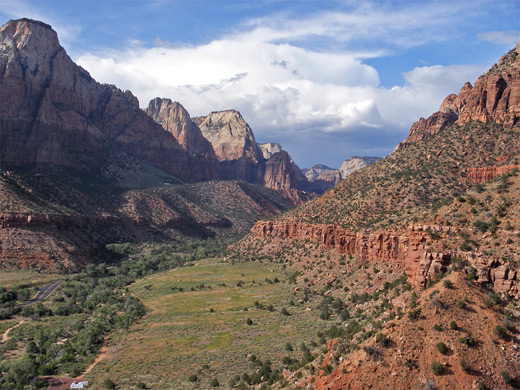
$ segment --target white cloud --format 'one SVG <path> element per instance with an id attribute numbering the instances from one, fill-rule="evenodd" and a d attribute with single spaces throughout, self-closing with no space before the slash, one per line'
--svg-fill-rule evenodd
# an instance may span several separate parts
<path id="1" fill-rule="evenodd" d="M 460 4 L 444 3 L 422 5 L 415 3 L 410 7 L 399 10 L 364 4 L 349 13 L 323 12 L 303 20 L 293 20 L 285 15 L 253 20 L 240 26 L 241 30 L 206 44 L 190 47 L 172 45 L 157 38 L 158 47 L 148 48 L 135 43 L 127 49 L 102 51 L 83 54 L 76 59 L 96 80 L 113 84 L 132 91 L 139 99 L 143 108 L 154 97 L 167 97 L 182 103 L 192 116 L 205 115 L 214 110 L 239 109 L 253 129 L 258 141 L 281 141 L 297 162 L 305 153 L 297 138 L 307 141 L 307 150 L 312 150 L 316 139 L 332 139 L 334 147 L 347 142 L 365 144 L 359 151 L 315 152 L 326 157 L 342 155 L 338 162 L 352 154 L 379 153 L 383 150 L 390 151 L 406 134 L 412 122 L 437 110 L 444 97 L 462 86 L 465 81 L 474 81 L 485 69 L 473 66 L 439 66 L 419 67 L 403 74 L 406 84 L 392 88 L 381 87 L 376 69 L 363 63 L 363 59 L 377 57 L 392 48 L 418 45 L 428 40 L 444 39 L 438 32 L 460 12 Z M 335 46 L 334 52 L 323 51 L 324 44 L 313 50 L 311 42 L 318 38 Z M 348 49 L 350 43 L 359 40 L 366 42 L 366 48 Z M 424 23 L 424 18 L 417 17 L 419 13 L 428 13 L 431 23 Z M 329 159 L 323 162 L 338 166 Z"/>
<path id="2" fill-rule="evenodd" d="M 512 30 L 510 31 L 492 31 L 478 34 L 478 39 L 481 41 L 491 42 L 492 43 L 502 45 L 507 45 L 513 48 L 519 40 L 520 42 L 520 30 Z"/>

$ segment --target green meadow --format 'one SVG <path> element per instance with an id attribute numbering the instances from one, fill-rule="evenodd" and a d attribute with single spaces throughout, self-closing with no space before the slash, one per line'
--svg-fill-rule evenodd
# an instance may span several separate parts
<path id="1" fill-rule="evenodd" d="M 228 388 L 229 380 L 237 375 L 252 374 L 255 370 L 254 359 L 271 360 L 274 368 L 280 368 L 283 356 L 301 357 L 300 346 L 303 341 L 308 345 L 317 339 L 316 333 L 325 328 L 327 323 L 318 319 L 316 313 L 299 303 L 294 293 L 294 286 L 287 281 L 289 275 L 277 265 L 254 262 L 232 264 L 215 259 L 205 259 L 188 266 L 143 278 L 129 287 L 127 293 L 135 295 L 147 306 L 149 314 L 125 331 L 118 331 L 108 340 L 103 351 L 104 357 L 87 376 L 93 383 L 92 389 L 103 389 L 104 380 L 108 378 L 117 384 L 118 388 L 135 389 L 146 387 L 152 389 L 209 389 L 211 381 L 217 378 L 221 388 Z M 287 342 L 293 346 L 294 351 L 286 351 Z M 288 311 L 283 315 L 282 308 Z"/>

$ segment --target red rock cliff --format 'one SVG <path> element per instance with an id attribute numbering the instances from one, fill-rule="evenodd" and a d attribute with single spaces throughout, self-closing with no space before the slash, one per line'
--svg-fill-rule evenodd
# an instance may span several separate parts
<path id="1" fill-rule="evenodd" d="M 520 116 L 520 41 L 514 49 L 505 55 L 486 73 L 478 78 L 473 87 L 470 83 L 465 83 L 458 95 L 453 94 L 448 96 L 442 104 L 439 110 L 426 119 L 422 118 L 413 124 L 407 138 L 398 145 L 397 149 L 401 149 L 412 143 L 419 141 L 438 132 L 455 123 L 463 124 L 473 120 L 486 123 L 491 122 L 501 123 L 507 126 L 512 126 L 518 123 Z"/>
<path id="2" fill-rule="evenodd" d="M 492 282 L 497 291 L 508 291 L 514 294 L 519 294 L 519 289 L 517 271 L 511 270 L 498 260 L 486 258 L 484 255 L 467 253 L 456 250 L 441 252 L 433 251 L 430 247 L 428 229 L 436 231 L 440 234 L 450 234 L 452 227 L 412 225 L 406 234 L 400 234 L 384 232 L 352 232 L 334 225 L 327 225 L 270 221 L 258 221 L 251 230 L 252 235 L 263 237 L 273 237 L 292 240 L 297 239 L 319 243 L 326 248 L 335 250 L 341 253 L 353 255 L 365 261 L 395 261 L 401 263 L 412 285 L 424 288 L 428 279 L 432 279 L 438 274 L 445 271 L 451 256 L 461 256 L 477 269 L 479 282 L 484 283 Z"/>

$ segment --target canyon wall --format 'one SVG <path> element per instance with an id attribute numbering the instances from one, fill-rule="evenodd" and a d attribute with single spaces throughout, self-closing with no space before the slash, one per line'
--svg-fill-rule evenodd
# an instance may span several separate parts
<path id="1" fill-rule="evenodd" d="M 477 269 L 477 282 L 482 283 L 492 283 L 497 291 L 508 292 L 515 294 L 519 294 L 518 271 L 511 269 L 499 260 L 489 258 L 480 253 L 476 254 L 457 250 L 435 251 L 431 249 L 430 232 L 434 231 L 440 235 L 448 235 L 455 231 L 451 227 L 427 225 L 411 225 L 406 234 L 401 234 L 385 232 L 353 232 L 334 225 L 329 225 L 267 221 L 258 221 L 251 230 L 251 234 L 258 237 L 272 237 L 290 240 L 305 240 L 318 243 L 324 247 L 345 254 L 353 255 L 364 261 L 394 261 L 400 263 L 406 272 L 409 282 L 414 286 L 424 288 L 428 280 L 445 271 L 451 259 L 457 257 L 463 259 Z"/>

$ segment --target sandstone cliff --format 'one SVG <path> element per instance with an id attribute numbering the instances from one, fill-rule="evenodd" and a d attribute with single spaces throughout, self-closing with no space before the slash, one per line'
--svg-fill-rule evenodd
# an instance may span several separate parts
<path id="1" fill-rule="evenodd" d="M 270 143 L 257 144 L 260 149 L 265 159 L 269 159 L 276 153 L 283 151 L 283 148 L 281 144 L 277 143 L 269 142 Z"/>
<path id="2" fill-rule="evenodd" d="M 458 95 L 453 94 L 448 96 L 441 105 L 439 111 L 433 114 L 427 119 L 422 118 L 413 124 L 407 138 L 398 145 L 397 149 L 401 149 L 412 143 L 416 142 L 441 131 L 454 123 L 463 124 L 473 120 L 483 122 L 496 122 L 509 126 L 513 126 L 519 122 L 520 113 L 520 41 L 514 49 L 505 55 L 486 73 L 478 78 L 473 87 L 469 82 L 464 85 Z"/>
<path id="3" fill-rule="evenodd" d="M 294 163 L 286 151 L 281 151 L 274 154 L 269 160 L 262 164 L 260 166 L 258 170 L 258 181 L 262 184 L 269 188 L 277 190 L 288 190 L 292 188 L 301 190 L 305 189 L 308 183 L 305 177 Z"/>
<path id="4" fill-rule="evenodd" d="M 341 166 L 339 170 L 342 179 L 348 176 L 356 171 L 372 164 L 376 162 L 382 158 L 376 157 L 364 157 L 352 156 L 351 158 L 344 161 Z"/>
<path id="5" fill-rule="evenodd" d="M 463 258 L 477 270 L 478 282 L 483 283 L 492 283 L 497 291 L 520 294 L 520 276 L 517 271 L 508 267 L 507 263 L 501 260 L 492 258 L 480 253 L 476 255 L 454 249 L 441 252 L 432 249 L 431 242 L 431 232 L 441 235 L 448 235 L 455 232 L 454 228 L 442 226 L 422 225 L 411 225 L 405 234 L 386 232 L 353 232 L 334 225 L 309 224 L 294 222 L 272 221 L 258 221 L 251 230 L 251 235 L 259 237 L 273 237 L 286 240 L 304 240 L 317 243 L 326 248 L 342 253 L 357 256 L 360 260 L 369 262 L 382 261 L 393 261 L 399 263 L 404 269 L 412 285 L 424 288 L 428 279 L 432 279 L 439 274 L 446 271 L 446 267 L 452 257 Z"/>
<path id="6" fill-rule="evenodd" d="M 189 178 L 188 157 L 174 137 L 140 110 L 137 99 L 128 91 L 124 92 L 110 85 L 102 85 L 93 80 L 85 70 L 73 63 L 59 43 L 57 35 L 49 25 L 27 19 L 22 19 L 9 22 L 0 28 L 0 109 L 0 151 L 2 162 L 20 166 L 39 164 L 50 164 L 84 170 L 91 170 L 101 167 L 112 146 L 179 177 Z"/>
<path id="7" fill-rule="evenodd" d="M 173 102 L 169 99 L 154 98 L 149 104 L 146 113 L 166 130 L 170 132 L 188 154 L 189 158 L 191 178 L 196 181 L 212 179 L 219 179 L 218 163 L 215 153 L 211 144 L 202 134 L 199 128 L 190 118 L 189 114 L 181 104 L 177 102 Z"/>

